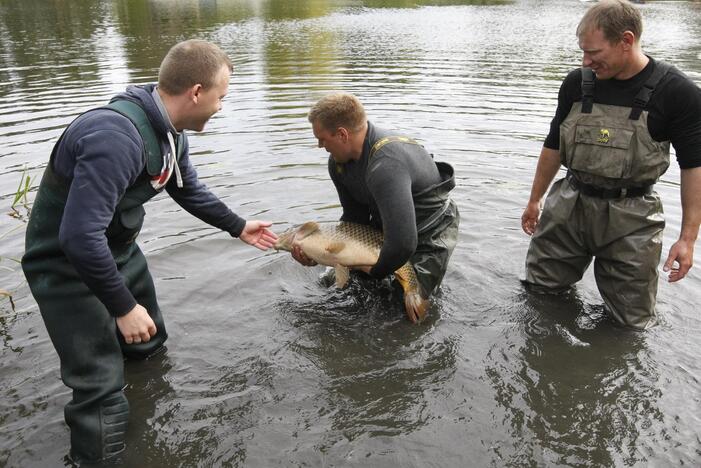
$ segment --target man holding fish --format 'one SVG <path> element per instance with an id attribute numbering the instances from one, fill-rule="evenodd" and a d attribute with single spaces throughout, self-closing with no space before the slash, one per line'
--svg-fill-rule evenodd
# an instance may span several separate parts
<path id="1" fill-rule="evenodd" d="M 383 237 L 376 262 L 363 265 L 350 265 L 367 273 L 374 278 L 383 278 L 395 272 L 401 283 L 405 275 L 400 272 L 407 262 L 413 265 L 418 282 L 420 296 L 425 300 L 436 291 L 442 280 L 458 237 L 459 213 L 456 205 L 449 197 L 449 193 L 455 186 L 453 168 L 447 163 L 434 161 L 432 155 L 422 146 L 414 140 L 377 127 L 367 120 L 363 105 L 354 95 L 347 93 L 334 93 L 324 97 L 313 106 L 308 115 L 318 146 L 329 151 L 328 169 L 342 205 L 342 222 L 373 227 L 381 231 Z M 292 249 L 293 258 L 305 265 L 315 265 L 321 258 L 312 258 L 298 245 Z M 422 321 L 427 309 L 409 307 L 407 301 L 407 317 L 413 322 Z M 340 249 L 338 242 L 330 248 Z"/>

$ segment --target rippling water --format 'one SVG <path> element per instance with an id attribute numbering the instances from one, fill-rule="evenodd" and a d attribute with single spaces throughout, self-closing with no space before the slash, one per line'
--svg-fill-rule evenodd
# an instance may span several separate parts
<path id="1" fill-rule="evenodd" d="M 140 241 L 151 266 L 170 336 L 167 353 L 152 360 L 127 364 L 127 393 L 132 409 L 125 466 L 533 466 L 537 465 L 646 466 L 698 465 L 701 461 L 701 295 L 698 265 L 681 284 L 661 283 L 657 302 L 662 324 L 643 334 L 620 329 L 607 319 L 590 273 L 570 296 L 532 298 L 519 284 L 528 239 L 518 226 L 540 148 L 555 107 L 559 81 L 581 60 L 573 30 L 587 5 L 578 1 L 518 0 L 514 2 L 387 0 L 259 0 L 118 2 L 3 0 L 0 5 L 0 288 L 12 292 L 15 307 L 0 299 L 0 466 L 61 466 L 68 450 L 68 433 L 61 411 L 71 394 L 60 382 L 57 358 L 19 267 L 27 207 L 9 210 L 24 170 L 38 182 L 54 141 L 74 115 L 102 103 L 129 84 L 154 81 L 160 59 L 174 42 L 192 36 L 216 41 L 234 58 L 235 69 L 225 106 L 202 133 L 190 135 L 194 162 L 202 179 L 241 216 L 272 219 L 278 231 L 305 220 L 334 220 L 340 215 L 335 193 L 326 173 L 326 154 L 316 147 L 305 112 L 325 92 L 342 88 L 359 95 L 374 123 L 412 135 L 457 169 L 458 186 L 453 194 L 462 214 L 461 236 L 441 293 L 426 324 L 414 327 L 404 319 L 397 291 L 383 282 L 353 283 L 348 291 L 326 290 L 316 279 L 323 270 L 302 268 L 285 254 L 259 253 L 187 215 L 165 195 L 151 202 Z M 659 1 L 641 5 L 645 20 L 644 49 L 655 57 L 669 60 L 701 83 L 701 4 Z M 664 253 L 680 232 L 679 171 L 674 163 L 658 186 L 668 218 Z"/>

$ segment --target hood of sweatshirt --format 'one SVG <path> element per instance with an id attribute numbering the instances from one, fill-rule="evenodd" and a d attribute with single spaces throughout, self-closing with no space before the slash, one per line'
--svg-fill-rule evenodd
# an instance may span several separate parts
<path id="1" fill-rule="evenodd" d="M 135 103 L 144 109 L 155 131 L 161 138 L 165 138 L 170 129 L 169 123 L 165 119 L 153 98 L 152 93 L 156 85 L 154 84 L 139 86 L 134 85 L 128 86 L 125 92 L 116 95 L 109 101 L 122 100 L 127 100 Z"/>

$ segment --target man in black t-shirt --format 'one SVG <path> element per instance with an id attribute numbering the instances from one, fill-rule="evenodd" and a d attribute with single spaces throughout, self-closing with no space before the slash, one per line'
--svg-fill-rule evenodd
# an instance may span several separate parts
<path id="1" fill-rule="evenodd" d="M 596 282 L 609 312 L 619 323 L 636 328 L 647 328 L 656 322 L 655 305 L 664 220 L 660 198 L 651 188 L 669 166 L 669 144 L 674 146 L 681 171 L 682 224 L 679 238 L 671 247 L 664 266 L 671 282 L 682 280 L 692 266 L 694 246 L 701 221 L 701 91 L 689 78 L 673 67 L 643 54 L 640 44 L 642 21 L 638 10 L 626 0 L 604 0 L 589 9 L 578 26 L 577 33 L 583 54 L 583 68 L 571 72 L 562 83 L 558 97 L 558 107 L 539 159 L 528 204 L 522 216 L 522 229 L 532 237 L 526 260 L 526 283 L 538 290 L 562 290 L 579 281 L 594 256 Z M 541 212 L 541 200 L 562 164 L 567 168 L 567 177 L 554 183 Z"/>

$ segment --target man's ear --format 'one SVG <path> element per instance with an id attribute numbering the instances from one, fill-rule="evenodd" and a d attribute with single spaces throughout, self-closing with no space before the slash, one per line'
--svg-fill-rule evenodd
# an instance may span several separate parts
<path id="1" fill-rule="evenodd" d="M 623 33 L 621 37 L 621 41 L 626 51 L 632 49 L 636 41 L 636 37 L 634 33 L 628 30 Z"/>
<path id="2" fill-rule="evenodd" d="M 341 140 L 343 143 L 347 143 L 349 138 L 349 133 L 347 129 L 343 127 L 338 127 L 336 133 L 340 135 L 341 136 Z"/>
<path id="3" fill-rule="evenodd" d="M 203 89 L 202 85 L 198 83 L 191 87 L 188 92 L 188 98 L 195 104 L 197 104 L 203 90 Z"/>

